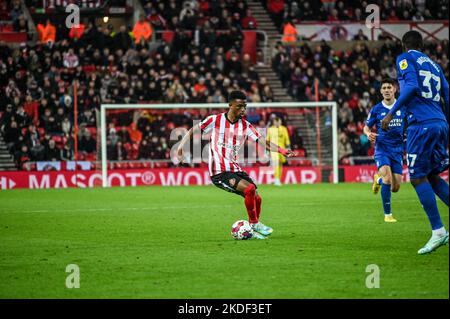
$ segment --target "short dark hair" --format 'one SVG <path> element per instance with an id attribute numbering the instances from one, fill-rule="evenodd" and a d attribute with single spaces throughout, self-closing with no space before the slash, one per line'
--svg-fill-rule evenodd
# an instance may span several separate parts
<path id="1" fill-rule="evenodd" d="M 412 49 L 421 50 L 423 47 L 423 40 L 422 36 L 419 32 L 414 30 L 410 30 L 404 34 L 402 38 L 402 42 L 406 49 Z"/>
<path id="2" fill-rule="evenodd" d="M 228 97 L 228 101 L 231 102 L 234 100 L 239 99 L 246 100 L 246 95 L 242 91 L 238 91 L 237 90 L 230 92 L 230 93 Z"/>
<path id="3" fill-rule="evenodd" d="M 386 77 L 387 78 L 383 78 L 381 81 L 381 87 L 384 84 L 390 84 L 394 86 L 396 86 L 397 82 L 396 80 L 392 78 Z"/>

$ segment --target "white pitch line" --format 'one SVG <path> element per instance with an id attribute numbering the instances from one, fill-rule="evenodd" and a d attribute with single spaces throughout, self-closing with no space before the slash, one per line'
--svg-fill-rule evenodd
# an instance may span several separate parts
<path id="1" fill-rule="evenodd" d="M 189 205 L 167 206 L 145 207 L 114 207 L 104 208 L 106 207 L 98 208 L 72 209 L 65 209 L 61 212 L 67 213 L 78 212 L 103 212 L 114 211 L 118 210 L 125 211 L 168 210 L 173 209 L 194 209 L 217 208 L 230 208 L 238 206 L 238 204 L 234 205 Z M 322 203 L 318 204 L 318 202 L 301 202 L 297 204 L 287 205 L 266 203 L 265 207 L 278 208 L 283 208 L 287 207 L 291 208 L 311 206 L 332 205 L 347 205 L 350 203 L 343 201 L 333 202 Z M 19 211 L 21 212 L 13 211 L 8 211 L 0 212 L 0 213 L 54 213 L 58 208 L 51 210 L 39 210 Z M 352 204 L 357 203 L 369 203 L 378 202 L 378 199 L 374 200 L 355 200 L 351 201 Z M 406 202 L 415 202 L 412 200 L 400 199 L 402 200 L 396 200 L 395 202 L 399 203 Z"/>
<path id="2" fill-rule="evenodd" d="M 184 205 L 182 206 L 169 206 L 147 207 L 123 207 L 97 208 L 75 209 L 64 209 L 63 211 L 64 213 L 77 212 L 93 212 L 112 211 L 119 210 L 123 211 L 152 210 L 178 209 L 199 208 L 197 209 L 205 208 L 205 206 L 188 206 Z M 19 211 L 21 212 L 13 211 L 6 211 L 1 213 L 53 213 L 59 209 L 56 208 L 52 210 L 41 210 Z M 216 208 L 229 207 L 233 207 L 229 205 L 209 205 L 207 207 Z"/>

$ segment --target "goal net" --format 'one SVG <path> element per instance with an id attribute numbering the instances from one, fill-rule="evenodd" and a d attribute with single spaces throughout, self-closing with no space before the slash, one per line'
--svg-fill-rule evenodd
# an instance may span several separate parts
<path id="1" fill-rule="evenodd" d="M 227 103 L 197 104 L 102 104 L 100 110 L 99 119 L 96 168 L 101 176 L 102 186 L 107 187 L 117 184 L 114 179 L 118 177 L 117 171 L 137 172 L 135 177 L 144 180 L 144 185 L 179 185 L 208 184 L 209 136 L 195 131 L 190 144 L 185 146 L 184 153 L 186 157 L 181 165 L 176 158 L 176 150 L 182 138 L 190 128 L 210 115 L 225 112 L 229 109 Z M 281 182 L 285 184 L 302 183 L 338 183 L 337 102 L 272 102 L 270 103 L 247 103 L 246 119 L 260 132 L 264 139 L 269 139 L 276 144 L 283 143 L 267 132 L 274 124 L 274 119 L 279 119 L 288 132 L 289 140 L 284 142 L 297 154 L 285 160 L 267 152 L 255 143 L 248 140 L 240 150 L 238 156 L 238 163 L 253 178 L 259 183 L 274 183 L 275 168 L 282 163 Z M 177 181 L 165 173 L 175 171 L 187 174 L 191 171 L 205 177 L 201 179 L 187 177 Z M 149 174 L 143 176 L 138 175 L 144 171 Z M 159 172 L 157 176 L 151 172 Z"/>

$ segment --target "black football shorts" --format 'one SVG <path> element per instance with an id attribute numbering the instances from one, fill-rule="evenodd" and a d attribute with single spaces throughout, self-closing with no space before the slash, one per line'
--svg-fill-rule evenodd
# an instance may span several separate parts
<path id="1" fill-rule="evenodd" d="M 244 196 L 242 192 L 237 191 L 236 188 L 239 182 L 243 179 L 254 185 L 256 189 L 257 187 L 256 185 L 247 173 L 242 171 L 243 172 L 225 172 L 221 173 L 211 176 L 212 183 L 216 186 L 222 189 L 235 194 L 239 195 Z"/>

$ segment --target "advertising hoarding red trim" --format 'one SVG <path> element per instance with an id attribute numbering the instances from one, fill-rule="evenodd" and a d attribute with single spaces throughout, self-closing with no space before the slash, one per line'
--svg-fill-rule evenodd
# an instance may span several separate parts
<path id="1" fill-rule="evenodd" d="M 108 175 L 109 186 L 148 186 L 157 185 L 168 186 L 209 185 L 211 182 L 207 168 L 162 168 L 158 169 L 127 169 L 109 170 Z M 81 188 L 98 187 L 102 185 L 100 171 L 36 171 L 30 172 L 24 171 L 6 172 L 0 172 L 0 190 L 23 188 L 30 189 L 67 188 L 76 187 Z M 332 175 L 328 169 L 321 170 L 317 167 L 284 167 L 281 180 L 285 184 L 308 184 L 332 181 Z M 340 181 L 345 182 L 372 182 L 373 174 L 377 171 L 375 166 L 359 165 L 355 166 L 340 166 Z M 244 169 L 257 184 L 270 184 L 274 182 L 273 172 L 270 167 L 256 167 Z M 404 182 L 409 180 L 406 167 L 404 169 Z M 448 170 L 441 175 L 448 182 Z"/>

